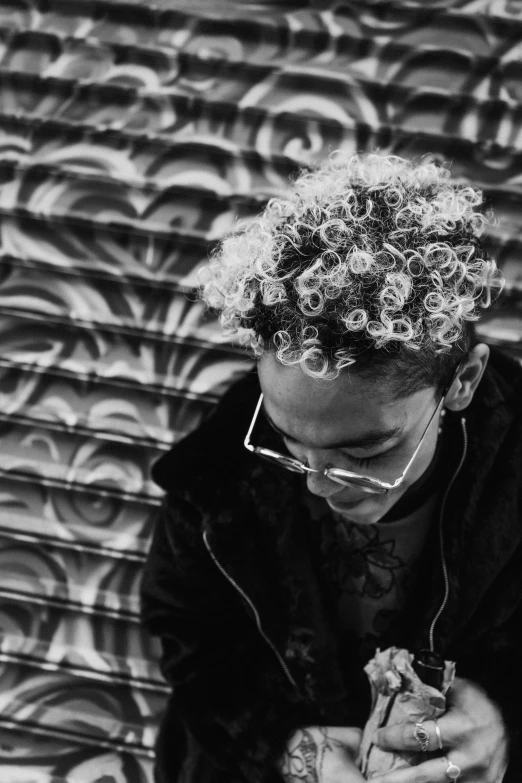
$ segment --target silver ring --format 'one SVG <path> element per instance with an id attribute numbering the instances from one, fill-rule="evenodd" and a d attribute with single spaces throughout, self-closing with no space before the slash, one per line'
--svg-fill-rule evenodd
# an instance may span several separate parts
<path id="1" fill-rule="evenodd" d="M 447 776 L 451 780 L 456 781 L 461 774 L 461 768 L 457 765 L 450 761 L 447 756 L 444 758 L 448 765 L 445 771 Z"/>
<path id="2" fill-rule="evenodd" d="M 415 723 L 415 728 L 413 732 L 413 736 L 418 743 L 422 752 L 427 752 L 429 747 L 429 733 L 422 722 Z"/>
<path id="3" fill-rule="evenodd" d="M 440 728 L 436 719 L 434 721 L 435 730 L 437 738 L 439 750 L 443 750 L 443 745 Z"/>

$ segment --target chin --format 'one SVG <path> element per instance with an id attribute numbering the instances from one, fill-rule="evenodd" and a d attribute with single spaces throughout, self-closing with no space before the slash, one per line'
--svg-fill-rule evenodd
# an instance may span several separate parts
<path id="1" fill-rule="evenodd" d="M 335 498 L 331 499 L 327 499 L 327 504 L 333 512 L 348 519 L 363 523 L 372 523 L 374 518 L 378 519 L 385 514 L 385 510 L 375 509 L 375 501 L 370 497 L 364 497 L 358 501 L 344 502 Z"/>
<path id="2" fill-rule="evenodd" d="M 385 514 L 385 512 L 381 512 L 370 514 L 357 514 L 353 512 L 347 512 L 343 513 L 339 512 L 334 512 L 339 516 L 351 523 L 363 526 L 369 526 L 377 524 Z"/>
<path id="3" fill-rule="evenodd" d="M 327 499 L 327 504 L 334 513 L 354 523 L 364 525 L 370 525 L 377 524 L 400 498 L 380 495 L 367 496 L 356 502 L 344 502 L 335 498 Z M 378 499 L 383 497 L 387 499 L 383 502 Z"/>

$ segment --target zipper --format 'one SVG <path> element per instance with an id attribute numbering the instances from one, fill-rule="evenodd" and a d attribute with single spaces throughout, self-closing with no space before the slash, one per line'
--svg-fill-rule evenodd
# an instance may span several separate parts
<path id="1" fill-rule="evenodd" d="M 465 417 L 461 417 L 461 424 L 463 439 L 463 449 L 460 461 L 448 485 L 444 494 L 441 506 L 439 518 L 439 542 L 441 557 L 441 561 L 444 583 L 444 597 L 441 605 L 431 624 L 429 634 L 429 644 L 431 653 L 435 653 L 434 638 L 435 627 L 447 604 L 450 590 L 449 585 L 449 579 L 447 566 L 444 549 L 444 543 L 443 520 L 447 499 L 450 491 L 462 468 L 467 455 L 468 445 L 468 441 Z"/>
<path id="2" fill-rule="evenodd" d="M 435 651 L 434 640 L 435 627 L 447 604 L 449 597 L 449 579 L 444 547 L 443 519 L 448 496 L 462 468 L 467 455 L 468 443 L 466 424 L 463 416 L 461 424 L 464 445 L 459 463 L 444 493 L 439 516 L 439 543 L 444 584 L 444 596 L 440 607 L 431 624 L 429 634 L 429 644 L 431 653 Z M 220 572 L 241 596 L 250 608 L 254 616 L 259 633 L 274 653 L 287 678 L 293 687 L 298 690 L 297 685 L 281 655 L 272 641 L 267 635 L 263 629 L 259 613 L 253 602 L 245 592 L 228 573 L 216 557 L 209 543 L 206 530 L 203 535 L 204 544 L 211 558 Z"/>
<path id="3" fill-rule="evenodd" d="M 217 558 L 212 550 L 207 537 L 207 531 L 203 531 L 203 539 L 210 556 L 217 567 L 222 574 L 248 604 L 254 615 L 257 627 L 260 634 L 275 654 L 286 676 L 294 688 L 298 691 L 298 687 L 287 665 L 271 639 L 267 635 L 263 629 L 261 622 L 260 616 L 254 604 L 250 598 L 232 577 L 227 572 Z"/>

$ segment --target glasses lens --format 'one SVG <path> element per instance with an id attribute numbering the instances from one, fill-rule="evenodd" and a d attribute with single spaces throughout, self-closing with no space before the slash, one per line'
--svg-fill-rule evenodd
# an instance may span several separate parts
<path id="1" fill-rule="evenodd" d="M 277 452 L 267 449 L 257 447 L 254 452 L 268 461 L 276 464 L 293 472 L 304 473 L 305 471 L 303 467 L 299 461 L 293 458 Z"/>
<path id="2" fill-rule="evenodd" d="M 352 486 L 362 490 L 366 493 L 371 494 L 384 494 L 387 490 L 376 483 L 373 483 L 372 480 L 364 477 L 360 477 L 355 474 L 348 474 L 344 471 L 334 468 L 326 470 L 326 474 L 330 480 L 345 486 Z"/>

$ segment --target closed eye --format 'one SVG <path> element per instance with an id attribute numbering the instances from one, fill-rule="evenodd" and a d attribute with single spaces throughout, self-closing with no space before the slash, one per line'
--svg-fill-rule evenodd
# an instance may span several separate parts
<path id="1" fill-rule="evenodd" d="M 380 454 L 372 457 L 362 458 L 358 458 L 350 455 L 346 455 L 351 462 L 356 466 L 361 468 L 370 466 L 372 464 L 378 461 L 382 455 Z"/>
<path id="2" fill-rule="evenodd" d="M 385 452 L 369 457 L 356 457 L 343 451 L 343 455 L 356 467 L 363 468 L 368 467 L 373 464 L 386 457 L 389 452 Z M 289 436 L 284 436 L 280 433 L 278 433 L 289 450 L 299 444 L 297 441 Z"/>

